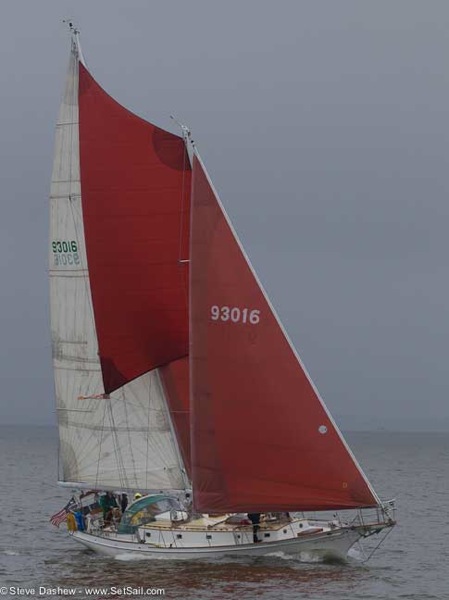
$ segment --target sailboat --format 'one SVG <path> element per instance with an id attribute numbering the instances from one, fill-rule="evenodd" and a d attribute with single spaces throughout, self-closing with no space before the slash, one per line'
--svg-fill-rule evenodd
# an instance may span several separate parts
<path id="1" fill-rule="evenodd" d="M 183 125 L 179 136 L 161 129 L 126 110 L 103 90 L 87 69 L 81 50 L 78 30 L 70 23 L 72 38 L 68 74 L 57 123 L 50 203 L 50 307 L 56 403 L 59 429 L 59 484 L 78 492 L 60 514 L 77 513 L 69 522 L 70 536 L 88 548 L 110 556 L 128 554 L 157 558 L 181 559 L 236 555 L 261 555 L 282 552 L 303 558 L 344 557 L 358 540 L 389 530 L 394 524 L 394 503 L 381 501 L 363 472 L 313 384 L 265 292 L 219 198 L 188 129 Z M 98 495 L 140 492 L 117 518 L 105 522 L 98 509 Z"/>

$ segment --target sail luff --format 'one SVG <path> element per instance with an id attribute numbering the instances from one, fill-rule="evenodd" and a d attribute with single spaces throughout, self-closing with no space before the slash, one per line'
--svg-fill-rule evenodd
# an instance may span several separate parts
<path id="1" fill-rule="evenodd" d="M 356 485 L 360 487 L 359 506 L 373 506 L 380 503 L 379 499 L 354 456 L 350 450 L 347 444 L 324 403 L 310 377 L 304 367 L 293 345 L 281 323 L 258 278 L 254 270 L 248 257 L 245 252 L 239 239 L 212 183 L 203 164 L 198 152 L 196 150 L 195 157 L 205 178 L 221 214 L 243 258 L 246 265 L 250 272 L 253 279 L 262 295 L 263 299 L 274 318 L 274 322 L 281 332 L 285 341 L 288 345 L 290 351 L 294 357 L 298 366 L 306 380 L 309 387 L 308 397 L 314 396 L 318 402 L 322 413 L 327 419 L 327 427 L 320 426 L 320 434 L 327 433 L 328 429 L 333 430 L 339 442 L 335 441 L 336 449 L 340 443 L 344 449 L 338 449 L 339 453 L 343 452 L 341 459 L 347 463 L 346 471 L 351 472 L 350 462 L 353 465 L 360 479 L 359 483 Z M 225 495 L 232 492 L 226 491 L 225 487 L 231 485 L 231 481 L 228 476 L 218 475 L 213 472 L 221 469 L 226 472 L 226 464 L 233 460 L 225 457 L 221 454 L 217 454 L 215 458 L 211 457 L 213 450 L 213 446 L 220 430 L 216 430 L 209 439 L 207 443 L 208 447 L 210 447 L 208 460 L 211 465 L 204 470 L 205 467 L 199 467 L 197 458 L 198 444 L 194 443 L 192 451 L 193 475 L 194 490 L 196 490 L 195 496 L 198 509 L 206 511 L 215 509 L 220 510 L 239 510 L 245 507 L 236 500 L 232 506 L 226 503 L 225 499 L 216 501 L 220 504 L 207 505 L 207 500 L 200 498 L 211 485 L 214 480 L 217 487 L 214 491 L 215 497 L 221 493 Z M 204 368 L 210 370 L 214 368 L 213 358 L 210 358 L 210 352 L 208 356 L 202 355 L 195 356 L 195 348 L 192 349 L 192 343 L 195 347 L 195 336 L 193 333 L 191 343 L 192 365 L 192 387 L 191 396 L 194 404 L 193 411 L 197 412 L 199 404 L 202 408 L 207 407 L 207 403 L 197 399 L 199 395 L 208 394 L 207 382 L 207 378 L 201 377 L 202 385 L 204 389 L 199 390 L 195 388 L 195 370 L 194 366 L 195 360 L 200 360 L 196 369 L 198 375 L 201 370 L 201 360 L 210 366 Z M 216 415 L 220 414 L 222 419 L 226 419 L 222 410 L 217 407 L 210 410 L 215 410 L 216 414 L 209 417 L 205 417 L 206 421 L 198 426 L 203 428 L 231 426 L 222 424 Z M 195 252 L 195 243 L 199 241 L 194 239 L 195 233 L 195 224 L 192 222 L 192 241 L 191 258 L 192 262 L 191 269 L 192 278 L 191 285 L 192 290 L 195 283 L 195 277 L 198 277 L 198 273 L 195 274 L 195 256 L 200 256 L 201 251 L 197 248 Z M 192 210 L 192 216 L 195 210 L 206 210 L 205 206 L 208 202 L 205 198 L 195 199 L 195 166 L 194 168 Z M 343 489 L 340 500 L 336 500 L 335 508 L 342 508 L 351 506 L 357 506 L 357 501 L 352 501 L 349 496 L 345 499 L 345 493 Z M 315 509 L 319 504 L 319 498 L 315 495 L 315 500 L 306 502 L 304 506 L 304 499 L 298 497 L 298 509 L 300 506 L 304 509 Z M 254 500 L 254 504 L 251 505 L 252 500 L 250 494 L 244 501 L 250 503 L 245 506 L 252 509 L 265 509 L 269 506 L 262 506 L 261 500 Z M 273 503 L 279 502 L 279 509 L 288 509 L 287 503 L 279 498 Z M 191 306 L 191 319 L 202 319 L 202 315 L 198 316 L 195 311 L 195 306 Z M 198 323 L 192 322 L 191 326 L 193 332 L 195 326 L 200 327 L 208 327 L 204 322 L 201 326 L 199 320 Z M 275 481 L 270 482 L 266 481 L 267 485 L 273 485 L 273 492 L 270 496 L 275 497 Z M 228 329 L 226 338 L 219 338 L 226 344 L 231 334 Z M 213 336 L 214 334 L 213 329 L 210 334 L 198 334 L 201 339 L 205 340 L 204 335 Z M 195 440 L 195 435 L 198 435 L 198 431 L 193 430 L 192 439 Z M 201 225 L 204 231 L 206 221 L 202 221 Z M 198 443 L 206 444 L 204 436 L 206 435 L 203 431 L 203 442 Z M 291 494 L 293 487 L 289 492 L 286 488 L 284 493 Z M 202 267 L 207 269 L 207 263 L 202 263 Z M 196 422 L 201 424 L 201 420 L 196 416 Z M 242 498 L 246 495 L 241 490 L 240 497 Z M 202 460 L 204 460 L 204 449 L 199 451 L 202 452 Z M 343 488 L 347 488 L 348 483 L 343 483 Z M 276 378 L 276 372 L 274 371 L 271 376 Z M 290 419 L 290 415 L 286 414 L 286 419 Z M 217 269 L 217 265 L 214 262 L 214 269 Z M 203 303 L 202 307 L 205 311 L 206 307 Z M 198 477 L 198 473 L 202 473 L 202 477 Z M 324 490 L 327 482 L 323 482 Z M 221 237 L 220 239 L 222 243 L 225 238 Z M 214 460 L 218 463 L 213 467 Z M 238 285 L 244 285 L 241 280 Z M 221 402 L 226 402 L 223 396 Z M 292 502 L 290 499 L 290 505 L 293 509 Z M 191 298 L 195 292 L 191 291 Z M 257 471 L 257 462 L 254 469 Z M 207 259 L 213 261 L 214 257 Z M 311 498 L 314 498 L 314 493 L 312 493 Z M 235 261 L 233 264 L 235 269 L 236 264 Z M 231 390 L 230 393 L 238 393 Z M 261 468 L 261 474 L 265 470 Z M 363 485 L 365 485 L 365 491 L 363 491 Z M 208 346 L 209 352 L 212 347 Z M 256 488 L 259 484 L 254 483 Z M 222 492 L 218 491 L 221 486 Z M 220 252 L 220 250 L 215 249 L 216 252 Z M 227 313 L 226 317 L 228 320 L 229 316 Z M 230 430 L 228 435 L 232 435 Z M 202 234 L 196 233 L 201 237 Z M 346 453 L 347 459 L 343 454 Z M 274 510 L 273 505 L 270 509 Z M 210 214 L 208 218 L 212 219 Z M 221 476 L 221 485 L 219 482 Z M 233 285 L 237 285 L 236 281 Z M 228 306 L 225 307 L 229 311 Z M 220 462 L 221 466 L 217 466 Z M 203 240 L 206 239 L 203 235 Z M 310 404 L 310 397 L 308 401 Z M 314 507 L 313 502 L 316 503 Z M 306 503 L 309 502 L 310 506 Z M 211 401 L 213 402 L 213 397 Z"/>

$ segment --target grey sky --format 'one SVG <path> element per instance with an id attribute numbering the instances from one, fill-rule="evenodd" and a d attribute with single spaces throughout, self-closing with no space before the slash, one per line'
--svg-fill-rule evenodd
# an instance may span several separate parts
<path id="1" fill-rule="evenodd" d="M 0 173 L 1 179 L 0 261 L 2 278 L 0 316 L 0 363 L 2 391 L 0 422 L 54 423 L 47 284 L 48 196 L 52 164 L 54 127 L 68 59 L 69 37 L 61 22 L 64 17 L 73 17 L 81 29 L 83 48 L 89 68 L 102 86 L 122 104 L 161 126 L 171 129 L 170 112 L 190 126 L 203 158 L 258 273 L 324 399 L 343 428 L 386 423 L 393 427 L 449 427 L 449 390 L 447 361 L 449 353 L 448 204 L 449 6 L 446 1 L 395 0 L 243 1 L 45 0 L 2 0 L 0 5 L 1 39 Z"/>

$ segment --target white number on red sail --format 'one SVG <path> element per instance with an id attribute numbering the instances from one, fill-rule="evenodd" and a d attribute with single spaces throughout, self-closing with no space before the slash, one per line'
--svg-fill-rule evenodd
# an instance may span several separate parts
<path id="1" fill-rule="evenodd" d="M 231 321 L 235 323 L 239 322 L 240 318 L 240 309 L 237 307 L 233 307 L 231 310 L 230 314 L 231 316 Z"/>
<path id="2" fill-rule="evenodd" d="M 210 311 L 210 316 L 213 321 L 224 321 L 222 322 L 230 321 L 233 323 L 248 323 L 254 325 L 258 324 L 260 321 L 260 310 L 256 309 L 233 307 L 212 305 Z"/>

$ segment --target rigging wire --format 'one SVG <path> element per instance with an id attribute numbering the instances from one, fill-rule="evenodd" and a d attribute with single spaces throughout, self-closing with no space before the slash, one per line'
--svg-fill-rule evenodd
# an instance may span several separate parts
<path id="1" fill-rule="evenodd" d="M 370 553 L 362 562 L 362 564 L 366 563 L 371 558 L 381 545 L 385 542 L 386 538 L 390 535 L 393 530 L 393 527 L 391 527 L 380 540 L 379 542 Z"/>
<path id="2" fill-rule="evenodd" d="M 186 175 L 187 151 L 184 145 L 183 157 L 183 161 L 181 193 L 181 200 L 180 223 L 179 248 L 178 253 L 178 262 L 181 263 L 185 261 L 182 255 L 182 251 L 184 231 L 184 211 L 185 207 L 186 187 L 185 183 Z"/>
<path id="3" fill-rule="evenodd" d="M 119 480 L 123 488 L 129 488 L 127 476 L 119 441 L 117 428 L 115 422 L 113 410 L 111 400 L 108 403 L 108 408 L 109 418 L 111 426 L 111 431 L 112 441 L 117 467 L 117 471 L 119 476 Z"/>
<path id="4" fill-rule="evenodd" d="M 183 149 L 183 164 L 182 173 L 181 196 L 180 226 L 178 256 L 178 264 L 182 266 L 189 263 L 190 257 L 189 246 L 187 249 L 187 257 L 183 257 L 183 247 L 185 232 L 184 224 L 186 200 L 188 193 L 186 182 L 186 175 L 188 171 L 191 171 L 191 166 L 187 146 L 187 142 L 190 138 L 190 131 L 186 126 L 182 124 L 172 115 L 169 117 L 182 129 Z M 189 303 L 188 278 L 186 275 L 186 271 L 183 269 L 182 273 L 184 277 L 183 288 L 186 306 L 187 310 Z"/>
<path id="5" fill-rule="evenodd" d="M 124 424 L 127 435 L 127 449 L 130 455 L 130 462 L 133 468 L 134 481 L 137 482 L 137 475 L 136 462 L 134 457 L 133 446 L 131 436 L 131 425 L 128 412 L 128 405 L 124 388 L 121 388 L 121 399 L 119 400 L 123 409 L 124 415 Z M 127 486 L 130 487 L 129 479 L 125 478 Z M 123 457 L 122 460 L 123 463 Z"/>
<path id="6" fill-rule="evenodd" d="M 146 454 L 145 461 L 146 459 L 145 468 L 145 487 L 148 488 L 148 484 L 149 462 L 149 443 L 150 437 L 148 434 L 146 437 Z M 148 433 L 150 431 L 150 427 L 151 405 L 151 391 L 152 383 L 151 378 L 148 387 L 148 398 L 147 429 Z"/>
<path id="7" fill-rule="evenodd" d="M 100 440 L 97 459 L 97 466 L 95 482 L 95 487 L 98 488 L 99 472 L 101 457 L 101 451 L 103 440 L 103 436 L 105 429 L 106 412 L 107 408 L 104 404 L 103 420 L 100 431 Z"/>

